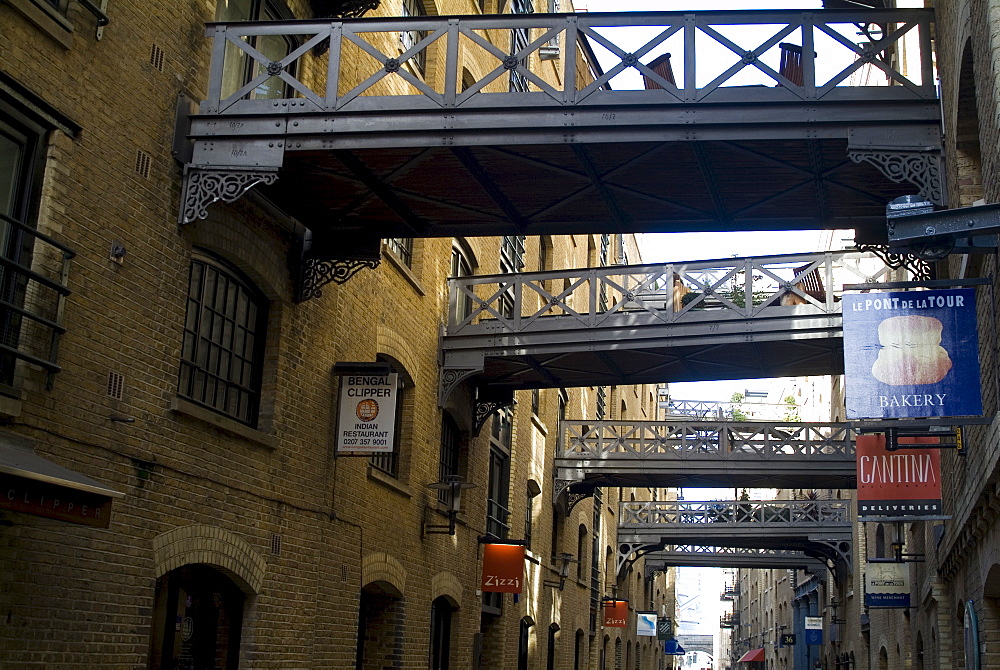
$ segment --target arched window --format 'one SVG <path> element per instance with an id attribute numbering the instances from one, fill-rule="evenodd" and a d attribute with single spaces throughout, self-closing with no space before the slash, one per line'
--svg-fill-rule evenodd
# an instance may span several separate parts
<path id="1" fill-rule="evenodd" d="M 529 664 L 530 632 L 530 628 L 534 625 L 534 621 L 529 617 L 523 617 L 520 622 L 519 631 L 518 654 L 518 670 L 528 670 Z"/>
<path id="2" fill-rule="evenodd" d="M 587 543 L 587 538 L 588 532 L 586 527 L 581 523 L 578 530 L 578 538 L 576 555 L 578 560 L 577 565 L 577 579 L 582 581 L 586 575 L 584 561 L 585 554 Z"/>
<path id="3" fill-rule="evenodd" d="M 206 253 L 196 252 L 191 262 L 178 387 L 178 393 L 181 397 L 250 426 L 256 426 L 260 399 L 260 388 L 268 303 L 263 296 L 242 273 L 224 261 Z"/>
<path id="4" fill-rule="evenodd" d="M 395 652 L 402 646 L 402 633 L 403 603 L 402 594 L 391 584 L 382 580 L 368 584 L 362 588 L 359 604 L 358 626 L 355 667 L 359 670 L 369 667 L 378 659 Z"/>
<path id="5" fill-rule="evenodd" d="M 451 601 L 444 595 L 433 600 L 431 605 L 430 654 L 430 670 L 448 670 L 449 666 L 452 619 L 453 607 Z"/>
<path id="6" fill-rule="evenodd" d="M 574 657 L 573 670 L 582 670 L 583 666 L 583 654 L 585 633 L 582 629 L 578 629 L 575 634 L 574 647 Z"/>
<path id="7" fill-rule="evenodd" d="M 239 653 L 245 601 L 245 594 L 223 573 L 207 565 L 193 564 L 174 569 L 158 580 L 154 612 L 153 637 L 150 654 L 150 670 L 171 670 L 182 667 L 236 670 L 239 666 Z"/>
<path id="8" fill-rule="evenodd" d="M 461 434 L 458 426 L 454 419 L 445 411 L 442 416 L 439 462 L 439 482 L 446 482 L 451 477 L 460 475 Z M 438 490 L 438 500 L 447 506 L 451 504 L 452 489 L 443 488 Z"/>
<path id="9" fill-rule="evenodd" d="M 559 625 L 554 623 L 549 626 L 548 633 L 547 649 L 546 666 L 547 670 L 554 670 L 555 666 L 556 646 L 559 630 Z"/>

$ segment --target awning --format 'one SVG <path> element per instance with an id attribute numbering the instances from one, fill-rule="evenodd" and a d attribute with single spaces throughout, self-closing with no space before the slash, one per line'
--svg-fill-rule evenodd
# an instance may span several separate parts
<path id="1" fill-rule="evenodd" d="M 746 653 L 736 662 L 765 662 L 765 652 L 764 648 L 757 648 Z"/>
<path id="2" fill-rule="evenodd" d="M 39 456 L 35 453 L 31 442 L 23 437 L 8 433 L 0 433 L 0 509 L 4 509 L 98 527 L 107 527 L 110 521 L 110 507 L 112 499 L 120 498 L 124 495 L 78 472 L 69 469 Z"/>

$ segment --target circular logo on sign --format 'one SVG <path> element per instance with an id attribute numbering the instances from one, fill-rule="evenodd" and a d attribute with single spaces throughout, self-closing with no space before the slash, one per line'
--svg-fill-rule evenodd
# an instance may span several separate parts
<path id="1" fill-rule="evenodd" d="M 373 420 L 377 417 L 379 410 L 379 404 L 374 400 L 370 399 L 366 399 L 359 402 L 356 409 L 356 414 L 359 419 L 363 421 L 369 421 Z"/>
<path id="2" fill-rule="evenodd" d="M 194 622 L 192 617 L 184 617 L 182 624 L 182 639 L 186 641 L 190 640 L 193 634 L 194 630 Z"/>

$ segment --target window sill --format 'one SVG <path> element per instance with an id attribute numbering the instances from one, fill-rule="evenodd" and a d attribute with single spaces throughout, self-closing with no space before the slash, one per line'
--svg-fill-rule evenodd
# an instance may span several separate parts
<path id="1" fill-rule="evenodd" d="M 413 493 L 410 487 L 391 476 L 381 471 L 369 464 L 367 473 L 368 479 L 372 480 L 397 493 L 407 498 L 412 498 Z"/>
<path id="2" fill-rule="evenodd" d="M 250 427 L 218 414 L 189 401 L 178 397 L 171 400 L 170 411 L 206 423 L 219 430 L 272 450 L 278 448 L 278 439 L 274 436 Z"/>
<path id="3" fill-rule="evenodd" d="M 541 420 L 538 416 L 533 414 L 531 418 L 532 418 L 532 422 L 536 427 L 542 434 L 544 436 L 548 436 L 548 430 L 545 424 Z"/>
<path id="4" fill-rule="evenodd" d="M 382 248 L 383 257 L 387 259 L 403 276 L 411 285 L 419 295 L 424 296 L 426 292 L 411 269 L 394 253 L 384 244 Z"/>
<path id="5" fill-rule="evenodd" d="M 73 25 L 62 15 L 53 8 L 42 4 L 37 4 L 29 0 L 0 0 L 0 4 L 6 3 L 67 50 L 72 47 Z"/>

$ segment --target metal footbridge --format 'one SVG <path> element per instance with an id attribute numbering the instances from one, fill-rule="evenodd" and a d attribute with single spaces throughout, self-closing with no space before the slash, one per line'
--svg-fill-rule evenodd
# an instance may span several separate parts
<path id="1" fill-rule="evenodd" d="M 694 545 L 677 545 L 644 554 L 646 573 L 664 570 L 671 567 L 707 567 L 730 568 L 786 569 L 801 569 L 813 572 L 823 572 L 828 566 L 823 560 L 799 551 Z"/>
<path id="2" fill-rule="evenodd" d="M 559 421 L 559 439 L 555 459 L 557 493 L 568 486 L 571 493 L 587 492 L 598 486 L 635 487 L 775 488 L 811 488 L 850 489 L 856 487 L 854 433 L 848 423 L 833 423 L 712 420 L 622 422 L 624 421 Z"/>
<path id="3" fill-rule="evenodd" d="M 841 295 L 843 284 L 882 282 L 890 269 L 875 255 L 858 252 L 829 252 L 635 266 L 617 266 L 546 272 L 467 277 L 451 280 L 451 311 L 441 346 L 441 403 L 463 381 L 476 387 L 481 397 L 502 401 L 516 389 L 569 387 L 836 374 L 843 371 Z"/>
<path id="4" fill-rule="evenodd" d="M 856 228 L 862 242 L 885 241 L 885 203 L 913 192 L 944 206 L 940 121 L 931 47 L 933 11 L 917 9 L 536 14 L 210 23 L 211 53 L 206 99 L 179 107 L 175 152 L 185 165 L 179 219 L 185 224 L 207 218 L 213 202 L 236 200 L 254 186 L 303 226 L 302 297 L 314 297 L 326 281 L 338 281 L 351 270 L 343 262 L 361 258 L 385 237 L 528 235 L 582 233 Z M 284 55 L 275 53 L 274 44 L 287 44 Z"/>
<path id="5" fill-rule="evenodd" d="M 697 545 L 801 552 L 826 561 L 836 569 L 850 569 L 852 534 L 851 502 L 847 500 L 772 500 L 684 501 L 620 502 L 618 533 L 618 575 L 628 563 L 649 552 L 660 551 L 671 545 Z"/>

